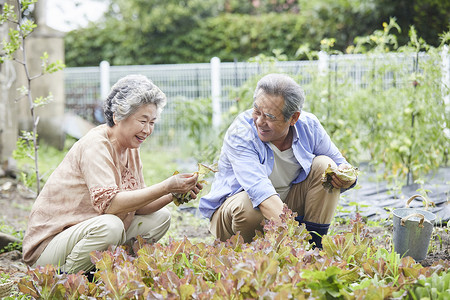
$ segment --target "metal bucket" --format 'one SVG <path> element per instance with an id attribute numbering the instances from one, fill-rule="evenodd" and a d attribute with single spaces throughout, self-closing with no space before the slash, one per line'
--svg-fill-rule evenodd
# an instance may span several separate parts
<path id="1" fill-rule="evenodd" d="M 435 214 L 428 211 L 428 200 L 421 195 L 415 195 L 406 201 L 406 208 L 395 209 L 393 212 L 393 231 L 394 251 L 402 256 L 411 256 L 416 262 L 425 259 L 427 253 L 430 240 L 436 218 Z M 409 208 L 410 201 L 418 197 L 420 197 L 425 200 L 425 210 L 413 208 Z"/>

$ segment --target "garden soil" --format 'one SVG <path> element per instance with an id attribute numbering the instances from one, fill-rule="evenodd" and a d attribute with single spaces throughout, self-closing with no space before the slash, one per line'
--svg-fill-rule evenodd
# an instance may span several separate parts
<path id="1" fill-rule="evenodd" d="M 371 172 L 367 166 L 362 166 L 358 181 L 358 188 L 342 194 L 341 201 L 336 216 L 336 221 L 330 229 L 330 234 L 341 232 L 348 229 L 349 225 L 340 225 L 353 218 L 356 212 L 360 213 L 366 221 L 372 223 L 367 229 L 382 242 L 388 251 L 392 241 L 392 212 L 395 208 L 404 207 L 407 199 L 414 194 L 424 190 L 428 190 L 428 197 L 437 205 L 429 209 L 438 216 L 436 226 L 430 243 L 432 247 L 425 260 L 420 263 L 424 266 L 429 266 L 440 260 L 450 260 L 450 227 L 448 223 L 450 216 L 450 181 L 450 167 L 441 168 L 437 173 L 430 175 L 423 186 L 411 185 L 399 190 L 390 189 L 388 184 L 376 179 L 377 175 Z M 1 177 L 0 182 L 0 224 L 5 224 L 17 231 L 25 231 L 28 215 L 34 200 L 33 192 L 26 189 L 16 180 L 9 177 Z M 208 242 L 214 240 L 207 228 L 208 220 L 201 219 L 196 207 L 186 207 L 180 206 L 177 210 L 172 222 L 176 228 L 176 235 L 171 238 L 181 238 L 186 237 L 194 242 L 201 241 Z M 8 273 L 13 280 L 17 281 L 24 276 L 27 269 L 21 258 L 21 252 L 17 250 L 0 253 L 0 273 Z M 410 204 L 415 208 L 423 205 L 422 201 L 416 199 Z M 198 219 L 199 223 L 192 220 Z"/>

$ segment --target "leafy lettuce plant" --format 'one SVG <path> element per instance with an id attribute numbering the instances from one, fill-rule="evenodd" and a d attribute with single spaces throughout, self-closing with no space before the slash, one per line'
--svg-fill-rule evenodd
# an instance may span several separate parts
<path id="1" fill-rule="evenodd" d="M 352 221 L 350 230 L 323 237 L 323 251 L 311 246 L 308 241 L 311 237 L 306 229 L 295 220 L 295 214 L 285 207 L 279 224 L 272 221 L 265 221 L 263 229 L 250 243 L 245 243 L 239 233 L 224 242 L 216 240 L 210 244 L 192 243 L 186 238 L 176 240 L 171 238 L 166 244 L 155 243 L 151 244 L 139 236 L 132 247 L 111 247 L 106 251 L 92 253 L 91 258 L 96 266 L 93 282 L 88 282 L 84 274 L 59 274 L 56 268 L 49 266 L 28 270 L 29 278 L 20 280 L 19 287 L 22 292 L 41 299 L 75 299 L 79 298 L 102 299 L 251 299 L 259 298 L 276 299 L 328 299 L 399 298 L 416 293 L 416 288 L 425 287 L 432 276 L 445 280 L 450 261 L 441 261 L 429 267 L 422 266 L 409 257 L 402 257 L 376 246 L 375 240 L 359 215 Z"/>

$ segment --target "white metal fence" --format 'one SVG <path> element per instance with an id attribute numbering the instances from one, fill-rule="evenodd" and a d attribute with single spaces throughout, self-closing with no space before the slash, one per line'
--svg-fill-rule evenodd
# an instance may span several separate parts
<path id="1" fill-rule="evenodd" d="M 367 75 L 372 69 L 373 65 L 386 60 L 388 56 L 370 57 L 363 55 L 340 55 L 336 56 L 320 55 L 317 61 L 297 61 L 277 62 L 273 64 L 264 64 L 244 62 L 235 62 L 215 63 L 191 64 L 159 65 L 118 66 L 96 67 L 65 68 L 65 77 L 66 110 L 73 112 L 92 122 L 101 122 L 101 105 L 109 86 L 116 82 L 120 78 L 129 74 L 142 74 L 151 79 L 168 96 L 168 103 L 161 116 L 164 121 L 157 126 L 152 138 L 152 142 L 168 146 L 179 143 L 182 137 L 186 136 L 186 128 L 182 128 L 177 119 L 175 103 L 175 99 L 187 99 L 208 98 L 212 101 L 217 101 L 218 105 L 214 106 L 217 114 L 213 117 L 220 118 L 220 113 L 229 109 L 235 102 L 231 92 L 253 77 L 265 73 L 271 69 L 295 76 L 308 95 L 308 84 L 319 74 L 332 74 L 336 76 L 334 84 L 339 84 L 338 80 L 345 80 L 353 85 L 364 87 L 371 78 Z M 393 59 L 407 72 L 413 73 L 414 69 L 414 57 L 400 54 L 391 54 L 388 59 Z M 450 58 L 447 47 L 442 55 L 442 77 L 443 85 L 450 86 Z M 385 85 L 401 84 L 393 72 L 386 72 L 382 79 Z M 448 95 L 445 103 L 449 104 Z M 166 138 L 170 135 L 171 139 Z"/>

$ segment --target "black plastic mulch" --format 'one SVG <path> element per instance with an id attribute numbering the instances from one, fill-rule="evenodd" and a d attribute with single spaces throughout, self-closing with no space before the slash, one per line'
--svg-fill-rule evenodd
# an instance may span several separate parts
<path id="1" fill-rule="evenodd" d="M 450 167 L 442 167 L 436 172 L 427 176 L 423 186 L 416 184 L 405 186 L 400 190 L 395 190 L 391 185 L 384 181 L 377 181 L 377 177 L 376 173 L 370 171 L 367 165 L 361 165 L 357 188 L 352 189 L 341 194 L 341 199 L 339 204 L 344 209 L 338 209 L 335 216 L 338 217 L 353 217 L 357 209 L 362 216 L 375 220 L 387 220 L 394 209 L 406 207 L 407 200 L 412 196 L 418 194 L 423 194 L 423 190 L 427 191 L 427 198 L 436 205 L 434 207 L 430 206 L 428 210 L 436 215 L 436 224 L 447 223 L 450 219 Z M 425 209 L 423 198 L 418 197 L 411 202 L 409 207 Z"/>

